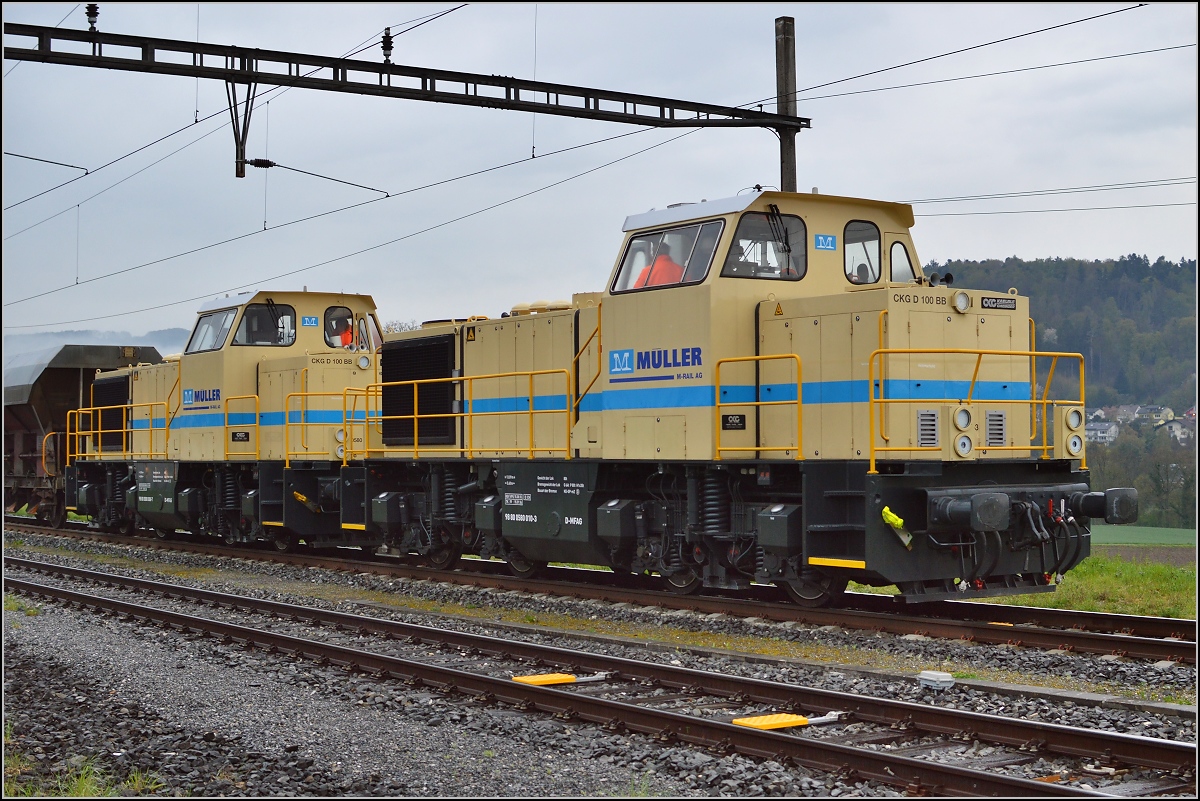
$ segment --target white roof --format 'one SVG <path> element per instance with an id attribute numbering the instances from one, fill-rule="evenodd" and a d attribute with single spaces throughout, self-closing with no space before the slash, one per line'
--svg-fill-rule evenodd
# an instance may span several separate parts
<path id="1" fill-rule="evenodd" d="M 235 296 L 229 296 L 222 298 L 215 298 L 205 302 L 201 305 L 197 312 L 199 314 L 203 314 L 211 311 L 237 307 L 247 302 L 253 297 L 253 293 L 249 292 L 242 292 Z"/>
<path id="2" fill-rule="evenodd" d="M 752 192 L 729 198 L 702 201 L 698 203 L 687 203 L 675 204 L 668 208 L 659 210 L 653 209 L 647 212 L 628 216 L 621 231 L 626 232 L 631 230 L 668 225 L 689 220 L 723 215 L 745 210 L 764 193 Z"/>

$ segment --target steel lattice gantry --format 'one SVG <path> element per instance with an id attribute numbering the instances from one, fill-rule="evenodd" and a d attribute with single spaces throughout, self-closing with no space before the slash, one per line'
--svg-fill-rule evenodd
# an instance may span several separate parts
<path id="1" fill-rule="evenodd" d="M 761 127 L 794 132 L 811 126 L 808 118 L 774 114 L 755 110 L 513 78 L 233 46 L 10 23 L 3 24 L 6 37 L 27 37 L 35 40 L 32 47 L 4 47 L 5 59 L 205 78 L 245 84 L 265 84 L 504 109 L 659 127 Z"/>

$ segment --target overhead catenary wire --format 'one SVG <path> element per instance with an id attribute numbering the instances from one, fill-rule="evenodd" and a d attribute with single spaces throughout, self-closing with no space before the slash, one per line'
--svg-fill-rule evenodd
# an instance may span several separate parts
<path id="1" fill-rule="evenodd" d="M 200 248 L 194 249 L 183 254 L 178 254 L 175 256 L 167 257 L 163 259 L 157 260 L 153 262 L 149 262 L 144 265 L 140 265 L 113 273 L 109 274 L 106 276 L 100 276 L 90 280 L 100 280 L 105 277 L 110 277 L 113 275 L 123 273 L 133 269 L 138 269 L 143 266 L 147 266 L 171 259 L 172 258 L 176 258 L 182 255 L 185 255 L 196 252 L 199 250 L 207 249 L 209 247 L 213 247 L 230 242 L 238 240 L 257 233 L 261 233 L 263 231 L 256 231 L 251 234 L 241 235 L 243 236 L 235 237 L 223 241 L 218 243 L 213 243 L 210 245 L 204 246 Z M 386 197 L 398 196 L 396 195 L 389 195 L 383 190 L 370 190 L 380 192 L 385 194 L 385 198 L 377 198 L 370 201 L 366 201 L 362 203 L 358 203 L 354 204 L 348 206 L 314 215 L 311 215 L 308 217 L 282 224 L 279 226 L 273 226 L 270 230 L 276 228 L 294 224 L 305 221 L 314 219 L 332 214 L 337 213 L 341 211 L 357 208 L 368 203 L 375 202 L 379 200 L 386 199 Z M 469 173 L 463 176 L 459 176 L 439 182 L 432 184 L 426 185 L 426 187 L 421 187 L 415 188 L 411 190 L 406 190 L 406 192 L 417 191 L 422 188 L 426 188 L 430 186 L 434 186 L 451 181 L 460 179 L 485 172 L 489 172 L 496 169 L 501 169 L 507 166 L 510 166 L 514 164 L 518 164 L 528 160 L 529 159 L 523 159 L 509 163 L 508 164 L 500 165 L 471 173 Z M 597 142 L 608 141 L 619 138 L 645 132 L 648 130 L 654 130 L 651 128 L 648 128 L 630 132 L 616 136 L 600 140 L 597 140 Z M 432 17 L 437 19 L 437 16 L 443 16 L 446 14 L 463 7 L 464 6 L 459 6 Z M 667 141 L 654 146 L 652 147 L 656 147 L 667 144 L 676 140 L 682 138 L 682 136 L 676 137 Z M 324 176 L 313 173 L 308 173 L 303 170 L 293 170 L 295 171 L 305 173 L 317 177 L 324 178 L 328 178 L 328 176 Z M 587 143 L 569 148 L 563 149 L 566 150 L 574 149 L 578 147 L 584 147 L 594 143 Z M 289 86 L 287 87 L 276 87 L 276 89 L 280 89 L 284 91 L 294 87 Z M 1038 31 L 1030 32 L 1031 33 L 1037 33 L 1041 32 L 1045 30 L 1051 30 L 1054 28 L 1048 28 L 1046 29 L 1042 29 Z M 367 189 L 371 189 L 370 187 L 366 187 L 358 184 L 352 184 L 352 185 Z M 998 40 L 996 42 L 1003 41 L 1007 41 L 1013 38 L 1020 38 L 1018 37 L 1009 37 L 1008 39 Z M 428 19 L 419 24 L 425 24 L 428 22 L 433 21 L 433 19 Z M 845 80 L 851 80 L 855 77 L 863 77 L 861 76 L 853 76 L 852 78 L 842 79 Z M 1034 69 L 1045 68 L 1043 67 L 1037 67 L 1033 68 L 1025 68 L 1028 69 Z M 1121 56 L 1111 56 L 1103 58 L 1112 58 L 1119 57 Z M 1088 59 L 1083 61 L 1098 60 L 1103 60 L 1101 59 Z M 1151 51 L 1143 51 L 1146 52 L 1158 52 L 1156 49 Z M 1050 190 L 1040 190 L 1040 191 L 1048 193 Z M 32 297 L 39 297 L 39 296 L 33 296 L 30 298 L 22 299 L 23 300 L 32 299 Z M 1064 23 L 1064 25 L 1075 24 L 1074 22 L 1072 23 Z M 974 47 L 982 47 L 987 45 L 978 45 Z M 1098 17 L 1090 17 L 1086 19 L 1094 19 Z M 1097 15 L 1098 16 L 1107 16 L 1107 14 Z M 1076 22 L 1087 21 L 1085 20 L 1077 20 Z M 973 48 L 965 48 L 964 50 L 975 49 Z M 374 42 L 373 42 L 368 46 L 374 46 Z M 963 50 L 953 51 L 956 52 L 963 52 Z M 606 165 L 600 165 L 602 166 L 595 169 L 599 169 Z M 942 56 L 929 57 L 932 58 L 937 58 Z M 1136 55 L 1134 54 L 1121 54 L 1124 55 Z M 962 80 L 960 79 L 947 79 L 950 80 Z M 344 183 L 349 183 L 351 182 L 338 181 Z M 1058 26 L 1052 26 L 1055 27 L 1063 27 L 1063 25 Z M 224 112 L 216 112 L 217 115 Z M 693 133 L 696 131 L 690 131 L 687 133 Z M 1019 213 L 1017 212 L 1005 212 L 1008 213 Z M 60 289 L 71 288 L 69 287 L 64 287 Z M 987 43 L 988 44 L 993 44 L 997 42 Z M 1022 36 L 1031 34 L 1021 34 Z M 51 290 L 52 292 L 61 290 Z M 896 65 L 899 66 L 908 66 L 906 65 Z M 1058 66 L 1056 65 L 1046 65 L 1049 66 Z M 1133 8 L 1140 7 L 1142 6 L 1136 6 Z M 1111 13 L 1119 13 L 1117 12 L 1108 12 Z M 563 151 L 554 151 L 557 152 L 565 152 Z M 340 180 L 338 179 L 329 179 L 332 180 Z M 1172 204 L 1163 204 L 1166 205 L 1174 205 Z M 949 55 L 953 53 L 948 54 L 942 54 L 945 55 Z M 552 153 L 545 155 L 553 155 Z M 1121 9 L 1124 10 L 1131 10 L 1129 9 Z M 402 34 L 406 31 L 401 31 Z M 1162 48 L 1165 49 L 1172 49 L 1170 48 Z M 1078 63 L 1076 62 L 1068 62 L 1071 63 Z M 441 227 L 440 225 L 434 227 Z M 5 304 L 6 306 L 12 304 Z M 918 63 L 916 62 L 909 62 L 912 63 Z M 563 179 L 566 180 L 572 180 L 570 179 Z M 1049 211 L 1055 211 L 1053 210 L 1046 210 Z M 922 216 L 928 216 L 926 215 L 919 215 Z M 271 279 L 264 279 L 267 280 L 273 280 Z M 21 301 L 14 301 L 17 302 L 23 302 Z M 418 28 L 419 26 L 413 26 Z M 644 152 L 643 150 L 638 152 Z M 1006 196 L 1005 194 L 1000 196 Z M 934 202 L 933 200 L 928 202 Z M 1113 208 L 1119 208 L 1118 206 Z M 432 228 L 427 230 L 433 230 Z M 1185 46 L 1179 46 L 1182 47 L 1187 47 Z M 922 59 L 925 60 L 930 60 L 928 59 Z M 804 91 L 809 91 L 807 90 L 801 90 Z M 879 91 L 877 90 L 871 90 L 874 91 Z M 742 104 L 745 105 L 750 105 L 748 104 Z M 293 168 L 287 168 L 290 169 L 295 169 Z M 922 202 L 920 201 L 914 201 L 917 202 Z M 927 215 L 930 216 L 935 216 L 933 215 Z M 50 294 L 48 293 L 42 293 L 45 294 Z M 47 325 L 52 325 L 50 324 L 44 324 Z M 636 153 L 631 155 L 636 155 Z"/>
<path id="2" fill-rule="evenodd" d="M 54 25 L 55 29 L 59 27 L 79 8 L 81 4 L 76 4 L 59 22 Z M 3 77 L 6 78 L 23 62 L 18 61 L 4 73 Z"/>
<path id="3" fill-rule="evenodd" d="M 666 140 L 527 192 L 402 236 L 329 259 L 324 261 L 271 276 L 257 279 L 249 283 L 179 300 L 112 314 L 57 322 L 10 326 L 4 326 L 4 330 L 39 328 L 109 319 L 165 308 L 205 299 L 223 293 L 232 292 L 316 269 L 383 248 L 479 215 L 551 189 L 696 133 L 701 129 L 693 129 Z"/>
<path id="4" fill-rule="evenodd" d="M 798 100 L 809 101 L 844 97 L 910 88 L 999 76 L 1108 60 L 1196 47 L 1195 43 L 1151 49 L 1035 66 L 990 72 L 944 79 L 940 79 L 869 89 L 798 98 Z"/>
<path id="5" fill-rule="evenodd" d="M 197 118 L 192 122 L 153 141 L 102 165 L 81 176 L 76 177 L 12 204 L 8 206 L 3 207 L 2 211 L 7 211 L 63 187 L 68 185 L 89 175 L 94 175 L 102 170 L 136 154 L 150 147 L 176 135 L 198 124 L 214 117 L 227 113 L 230 110 L 226 108 L 212 113 L 202 118 Z M 431 18 L 393 35 L 393 37 L 401 35 L 419 27 L 427 22 L 431 22 L 451 12 L 466 6 L 468 4 L 463 4 L 443 12 L 436 12 L 426 16 Z M 262 102 L 269 102 L 264 99 L 269 95 L 277 91 L 281 95 L 295 86 L 293 85 L 278 85 L 264 91 L 257 97 Z M 374 45 L 377 34 L 367 41 L 371 43 L 359 50 L 352 48 L 353 52 L 348 52 L 339 58 L 348 58 Z M 418 17 L 403 23 L 400 23 L 393 27 L 399 27 L 414 21 L 425 19 L 422 17 Z M 315 68 L 309 72 L 296 78 L 307 77 L 318 71 L 321 68 Z M 67 209 L 62 212 L 56 213 L 42 222 L 51 219 L 68 210 Z M 236 105 L 243 105 L 244 101 Z M 7 236 L 5 239 L 12 238 Z"/>
<path id="6" fill-rule="evenodd" d="M 3 155 L 45 163 L 58 166 L 66 167 L 74 169 L 82 170 L 86 173 L 88 172 L 87 168 L 56 161 L 14 153 L 7 151 L 3 151 Z"/>
<path id="7" fill-rule="evenodd" d="M 1197 205 L 1196 201 L 1186 202 L 1129 205 L 1113 206 L 1068 208 L 1050 209 L 1007 210 L 966 212 L 925 213 L 914 214 L 915 217 L 977 216 L 1019 214 L 1071 212 L 1109 210 L 1192 206 Z"/>
<path id="8" fill-rule="evenodd" d="M 1030 190 L 1011 192 L 905 200 L 899 202 L 911 204 L 958 202 L 1050 195 L 1151 188 L 1155 188 L 1193 184 L 1197 182 L 1197 177 L 1185 177 L 1081 186 L 1052 189 Z"/>
<path id="9" fill-rule="evenodd" d="M 155 260 L 131 267 L 109 273 L 89 280 L 100 280 L 129 272 L 144 267 L 150 266 L 184 256 L 193 254 L 209 248 L 231 243 L 246 238 L 255 234 L 312 220 L 325 216 L 360 207 L 369 203 L 388 198 L 393 197 L 431 187 L 473 176 L 525 162 L 533 158 L 533 154 L 531 153 L 530 159 L 522 159 L 488 168 L 441 181 L 393 194 L 390 194 L 385 190 L 376 189 L 358 184 L 333 178 L 315 173 L 288 167 L 284 168 L 321 178 L 335 181 L 366 189 L 384 194 L 385 198 L 379 198 L 359 203 L 352 204 L 325 212 L 305 217 L 275 226 L 266 227 L 265 224 L 263 229 L 246 234 L 229 238 L 207 245 L 192 249 L 160 259 Z M 583 144 L 562 149 L 545 154 L 544 157 L 591 145 L 640 133 L 643 133 L 653 128 L 644 128 L 639 130 L 606 138 Z M 30 296 L 3 304 L 6 306 L 13 305 L 68 289 L 74 285 L 68 285 Z M 428 15 L 429 18 L 410 28 L 400 31 L 400 33 L 406 32 L 463 7 L 462 5 L 456 7 L 434 15 Z M 1085 188 L 1077 188 L 1065 190 L 1033 190 L 1028 194 L 1051 194 L 1056 192 L 1081 191 L 1090 191 Z M 1019 196 L 1026 193 L 1001 193 L 996 195 L 980 196 L 980 198 L 989 197 L 996 197 Z M 20 234 L 42 223 L 38 223 L 34 225 L 10 235 L 7 239 Z M 1175 49 L 1173 48 L 1163 48 L 1154 50 L 1140 51 L 1144 53 L 1157 52 L 1163 49 Z M 932 200 L 921 200 L 917 201 L 910 201 L 915 203 L 922 202 L 936 202 Z M 368 46 L 374 46 L 374 38 L 367 40 L 372 43 Z M 275 87 L 277 89 L 281 88 L 285 90 L 293 87 Z M 61 214 L 70 210 L 69 207 L 58 214 Z M 44 222 L 58 215 L 54 215 L 41 222 Z M 1048 29 L 1041 29 L 1032 33 L 1040 32 Z M 1101 59 L 1089 59 L 1084 61 L 1097 60 L 1103 60 Z M 1120 57 L 1118 56 L 1109 56 L 1103 58 Z M 397 27 L 408 23 L 400 23 Z M 1186 47 L 1191 45 L 1177 46 L 1180 47 Z M 1121 54 L 1124 55 L 1135 55 L 1133 54 Z M 1151 182 L 1140 182 L 1148 184 Z M 1090 17 L 1089 19 L 1093 19 L 1096 17 Z M 1075 23 L 1066 23 L 1070 25 Z M 1054 26 L 1058 28 L 1063 26 Z M 962 51 L 953 51 L 957 53 Z M 1007 41 L 1005 40 L 996 40 L 999 41 Z M 415 18 L 419 20 L 423 18 Z M 89 197 L 87 200 L 93 199 Z M 222 112 L 215 112 L 218 114 Z M 256 164 L 253 166 L 260 166 Z"/>
<path id="10" fill-rule="evenodd" d="M 955 55 L 1030 36 L 1035 35 L 1145 7 L 1146 3 L 1136 5 L 1018 34 L 967 47 L 957 49 L 936 55 L 930 56 L 824 83 L 797 90 L 794 94 L 798 95 L 810 91 L 890 71 Z M 746 103 L 742 106 L 762 104 L 779 99 L 778 95 Z"/>
<path id="11" fill-rule="evenodd" d="M 248 232 L 157 259 L 90 278 L 78 283 L 86 284 L 117 276 L 255 236 L 262 233 L 310 221 L 375 203 L 388 199 L 395 198 L 532 161 L 533 156 L 516 160 L 388 194 L 386 197 L 379 197 L 299 218 L 262 229 Z M 645 128 L 555 150 L 537 157 L 541 159 L 657 129 Z M 62 286 L 16 300 L 5 302 L 4 307 L 15 305 L 73 288 L 75 284 Z"/>

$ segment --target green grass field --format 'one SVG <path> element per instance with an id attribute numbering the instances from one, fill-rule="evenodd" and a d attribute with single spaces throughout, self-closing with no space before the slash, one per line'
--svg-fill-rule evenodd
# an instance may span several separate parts
<path id="1" fill-rule="evenodd" d="M 1092 543 L 1098 545 L 1197 545 L 1197 531 L 1193 529 L 1165 528 L 1123 525 L 1092 524 Z"/>
<path id="2" fill-rule="evenodd" d="M 1055 592 L 984 598 L 977 600 L 987 603 L 1178 618 L 1195 620 L 1197 605 L 1197 569 L 1150 562 L 1132 562 L 1120 557 L 1093 554 L 1068 573 Z M 898 593 L 896 586 L 869 587 L 851 582 L 851 591 L 890 594 Z"/>

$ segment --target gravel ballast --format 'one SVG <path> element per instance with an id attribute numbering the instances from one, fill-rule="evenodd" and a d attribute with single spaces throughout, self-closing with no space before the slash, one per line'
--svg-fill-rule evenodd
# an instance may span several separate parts
<path id="1" fill-rule="evenodd" d="M 38 616 L 5 612 L 5 720 L 13 722 L 14 748 L 38 764 L 25 780 L 48 779 L 90 759 L 119 785 L 134 767 L 163 781 L 156 795 L 407 795 L 411 796 L 686 795 L 898 795 L 891 789 L 816 775 L 804 769 L 654 742 L 642 736 L 615 734 L 590 725 L 562 722 L 545 715 L 492 707 L 279 657 L 42 603 Z"/>
<path id="2" fill-rule="evenodd" d="M 425 692 L 271 656 L 42 604 L 45 613 L 32 618 L 5 612 L 6 689 L 43 707 L 47 698 L 62 695 L 62 716 L 36 715 L 36 721 L 69 720 L 67 732 L 24 732 L 20 709 L 6 692 L 5 713 L 21 736 L 34 738 L 44 751 L 39 768 L 93 755 L 118 779 L 135 754 L 158 754 L 167 783 L 159 795 L 191 789 L 200 794 L 568 795 L 572 794 L 887 795 L 891 788 L 843 782 L 800 769 L 681 747 Z M 160 564 L 149 571 L 6 547 L 6 553 L 75 566 L 490 635 L 522 639 L 721 672 L 1067 724 L 1195 742 L 1194 717 L 1105 708 L 1064 699 L 1002 695 L 959 686 L 940 693 L 924 690 L 913 681 L 792 663 L 661 648 L 650 652 L 636 644 L 371 605 L 339 603 L 307 595 L 288 582 L 417 598 L 440 603 L 607 619 L 658 626 L 817 641 L 847 637 L 853 647 L 944 653 L 953 648 L 989 663 L 993 656 L 1017 658 L 1039 670 L 1038 659 L 1085 673 L 1094 665 L 1143 688 L 1146 675 L 1194 687 L 1195 668 L 1182 666 L 1156 671 L 1148 664 L 835 630 L 615 604 L 323 570 L 25 535 L 24 542 Z M 98 733 L 85 741 L 113 740 L 85 754 L 63 752 L 81 730 Z M 156 738 L 181 736 L 204 752 L 187 754 Z M 96 683 L 79 703 L 74 683 Z M 151 744 L 135 751 L 134 732 Z"/>

